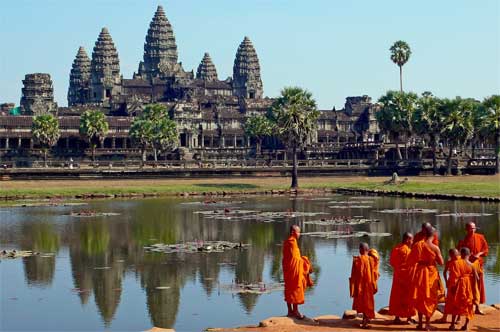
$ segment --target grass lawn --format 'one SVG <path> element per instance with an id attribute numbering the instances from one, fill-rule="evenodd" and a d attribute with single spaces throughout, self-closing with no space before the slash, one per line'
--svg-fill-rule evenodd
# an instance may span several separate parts
<path id="1" fill-rule="evenodd" d="M 251 178 L 222 178 L 200 179 L 147 179 L 127 180 L 52 180 L 6 181 L 0 182 L 0 196 L 27 196 L 31 198 L 41 198 L 55 196 L 72 197 L 83 194 L 109 194 L 154 193 L 167 195 L 188 192 L 237 192 L 260 191 L 289 188 L 290 178 L 272 177 L 253 177 Z M 408 182 L 400 185 L 383 185 L 389 177 L 335 177 L 305 177 L 299 178 L 299 184 L 301 188 L 309 189 L 316 188 L 345 188 L 391 190 L 396 190 L 408 192 L 425 192 L 492 197 L 500 197 L 500 176 L 461 176 L 449 177 L 435 176 L 409 177 Z"/>

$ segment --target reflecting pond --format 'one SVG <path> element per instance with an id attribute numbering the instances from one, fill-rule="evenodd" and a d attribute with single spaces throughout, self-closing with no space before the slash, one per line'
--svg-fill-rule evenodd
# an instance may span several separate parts
<path id="1" fill-rule="evenodd" d="M 34 250 L 45 254 L 24 258 L 2 260 L 0 264 L 0 326 L 2 330 L 89 331 L 142 331 L 153 327 L 174 328 L 178 331 L 199 331 L 208 327 L 221 327 L 251 324 L 270 316 L 284 314 L 286 309 L 281 291 L 259 294 L 233 292 L 231 285 L 238 283 L 276 284 L 282 281 L 281 260 L 281 244 L 292 222 L 300 224 L 305 232 L 340 231 L 344 234 L 358 231 L 393 234 L 388 236 L 333 238 L 302 236 L 299 242 L 303 255 L 308 255 L 314 264 L 316 285 L 306 295 L 306 304 L 300 308 L 307 315 L 340 314 L 352 304 L 348 294 L 348 280 L 352 258 L 361 239 L 380 251 L 381 259 L 381 274 L 376 302 L 377 309 L 388 304 L 392 272 L 388 262 L 391 248 L 398 243 L 403 232 L 418 230 L 422 222 L 429 221 L 438 227 L 443 253 L 464 236 L 464 224 L 474 219 L 490 245 L 490 254 L 486 262 L 487 303 L 500 303 L 500 204 L 474 202 L 423 200 L 386 197 L 354 197 L 335 195 L 309 197 L 233 197 L 204 202 L 202 198 L 174 198 L 127 200 L 90 201 L 81 206 L 49 206 L 0 208 L 0 249 Z M 145 251 L 144 247 L 159 243 L 169 244 L 220 240 L 251 244 L 249 248 L 210 253 L 162 253 Z M 375 219 L 379 221 L 347 225 L 327 225 L 330 219 L 348 217 Z M 112 214 L 104 216 L 91 216 L 95 212 Z M 246 214 L 235 214 L 236 209 L 247 210 Z M 470 216 L 463 213 L 477 213 L 485 215 Z M 309 223 L 320 220 L 327 224 Z M 422 208 L 438 211 L 421 211 Z"/>

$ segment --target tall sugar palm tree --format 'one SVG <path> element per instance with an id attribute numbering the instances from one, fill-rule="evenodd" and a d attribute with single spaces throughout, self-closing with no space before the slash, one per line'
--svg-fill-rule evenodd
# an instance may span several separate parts
<path id="1" fill-rule="evenodd" d="M 402 70 L 403 66 L 407 63 L 411 55 L 411 50 L 409 46 L 405 41 L 399 40 L 394 43 L 390 48 L 391 56 L 391 60 L 399 67 L 400 73 L 400 91 L 403 92 L 402 74 Z"/>
<path id="2" fill-rule="evenodd" d="M 32 135 L 37 143 L 41 145 L 44 155 L 44 167 L 47 167 L 47 156 L 48 150 L 56 144 L 59 139 L 60 135 L 59 123 L 57 118 L 50 114 L 44 114 L 46 115 L 34 116 L 31 131 L 32 131 Z"/>
<path id="3" fill-rule="evenodd" d="M 488 132 L 494 135 L 495 147 L 496 169 L 496 174 L 500 173 L 500 95 L 494 95 L 487 98 L 482 102 L 487 111 L 485 123 L 489 129 Z"/>
<path id="4" fill-rule="evenodd" d="M 316 103 L 310 92 L 298 87 L 286 87 L 281 91 L 281 95 L 277 98 L 271 107 L 271 114 L 276 124 L 276 131 L 281 140 L 287 148 L 291 149 L 293 157 L 292 179 L 291 188 L 298 189 L 298 170 L 297 151 L 307 145 L 316 127 L 319 114 Z"/>
<path id="5" fill-rule="evenodd" d="M 109 130 L 109 125 L 104 114 L 100 111 L 96 110 L 87 110 L 81 115 L 80 120 L 80 133 L 85 137 L 89 144 L 92 150 L 92 161 L 95 162 L 95 150 L 98 143 L 103 144 L 105 136 Z"/>

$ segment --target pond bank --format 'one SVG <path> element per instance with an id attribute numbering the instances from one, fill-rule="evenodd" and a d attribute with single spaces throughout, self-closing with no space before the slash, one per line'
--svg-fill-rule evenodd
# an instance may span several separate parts
<path id="1" fill-rule="evenodd" d="M 55 199 L 130 198 L 169 196 L 215 196 L 238 195 L 257 195 L 266 194 L 270 195 L 307 194 L 315 194 L 337 192 L 343 192 L 347 193 L 358 192 L 369 194 L 447 199 L 458 199 L 500 201 L 500 176 L 456 176 L 452 177 L 434 176 L 410 177 L 401 184 L 387 184 L 387 177 L 303 177 L 299 179 L 300 189 L 297 191 L 288 189 L 290 179 L 271 177 L 247 178 L 181 179 L 140 179 L 87 180 L 28 180 L 0 181 L 0 200 L 9 201 L 15 201 L 31 199 Z"/>
<path id="2" fill-rule="evenodd" d="M 250 326 L 244 326 L 233 328 L 210 328 L 205 331 L 213 332 L 283 332 L 326 332 L 349 331 L 359 332 L 367 330 L 359 328 L 361 322 L 361 318 L 351 319 L 343 319 L 340 317 L 332 315 L 317 316 L 313 319 L 297 320 L 286 317 L 271 317 L 262 321 L 258 325 Z M 483 306 L 486 315 L 475 315 L 469 326 L 469 331 L 500 331 L 500 304 L 496 304 L 491 306 Z M 376 318 L 371 321 L 371 330 L 382 331 L 415 331 L 415 325 L 396 325 L 392 324 L 393 316 L 382 315 L 377 313 Z M 435 322 L 442 317 L 441 313 L 436 311 L 431 320 L 431 325 L 434 330 L 448 331 L 449 323 L 440 323 Z M 460 323 L 457 327 L 457 331 L 463 323 L 463 317 Z"/>

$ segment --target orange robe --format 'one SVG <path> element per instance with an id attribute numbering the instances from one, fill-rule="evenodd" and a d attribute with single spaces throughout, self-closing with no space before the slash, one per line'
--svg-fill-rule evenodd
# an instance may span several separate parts
<path id="1" fill-rule="evenodd" d="M 477 305 L 481 304 L 480 303 L 480 280 L 476 279 L 474 272 L 471 276 L 471 283 L 473 295 L 473 303 Z M 482 271 L 479 260 L 477 260 L 470 264 L 479 276 L 480 271 Z"/>
<path id="2" fill-rule="evenodd" d="M 452 315 L 465 316 L 470 319 L 473 317 L 473 294 L 472 285 L 473 269 L 470 263 L 462 259 L 459 259 L 452 262 L 450 265 L 448 284 L 448 293 L 446 303 L 446 308 L 445 312 Z"/>
<path id="3" fill-rule="evenodd" d="M 459 241 L 457 248 L 459 250 L 464 247 L 470 248 L 471 255 L 475 255 L 479 253 L 479 252 L 483 252 L 483 255 L 478 259 L 479 263 L 479 268 L 477 272 L 479 276 L 479 281 L 480 303 L 485 303 L 486 301 L 484 282 L 484 269 L 483 271 L 484 263 L 483 256 L 487 256 L 488 252 L 488 244 L 486 240 L 482 234 L 475 233 L 471 236 L 466 236 L 463 240 Z"/>
<path id="4" fill-rule="evenodd" d="M 448 275 L 448 278 L 446 284 L 447 290 L 446 294 L 445 307 L 445 313 L 448 313 L 450 310 L 449 306 L 452 304 L 448 299 L 450 292 L 449 279 L 450 269 L 453 264 L 458 258 L 452 258 L 454 259 L 449 259 L 445 264 L 445 269 L 443 270 L 447 271 Z"/>
<path id="5" fill-rule="evenodd" d="M 410 273 L 407 260 L 411 250 L 408 245 L 400 242 L 392 251 L 390 257 L 390 264 L 394 269 L 392 286 L 390 295 L 389 308 L 389 314 L 400 317 L 412 317 L 415 313 L 414 309 L 410 306 L 410 299 L 408 291 L 410 284 Z"/>
<path id="6" fill-rule="evenodd" d="M 413 243 L 415 244 L 416 243 L 422 240 L 425 240 L 425 235 L 423 231 L 420 231 L 415 234 Z M 439 246 L 439 241 L 437 233 L 435 233 L 432 242 L 437 246 Z"/>
<path id="7" fill-rule="evenodd" d="M 353 262 L 351 276 L 349 279 L 350 287 L 350 295 L 353 299 L 353 304 L 352 308 L 359 313 L 363 313 L 366 317 L 371 319 L 375 317 L 374 304 L 374 295 L 377 291 L 378 271 L 378 262 L 376 258 L 368 255 L 353 256 Z"/>
<path id="8" fill-rule="evenodd" d="M 413 245 L 408 259 L 408 263 L 412 270 L 411 272 L 411 283 L 409 291 L 412 307 L 418 312 L 428 317 L 432 316 L 437 307 L 438 301 L 444 292 L 436 265 L 436 255 L 425 241 L 419 241 Z"/>
<path id="9" fill-rule="evenodd" d="M 309 276 L 312 271 L 311 265 L 308 258 L 305 256 L 301 256 L 297 241 L 297 240 L 293 235 L 283 242 L 283 256 L 282 263 L 285 287 L 285 302 L 293 304 L 304 304 L 304 293 L 307 287 L 312 285 L 312 281 Z"/>

